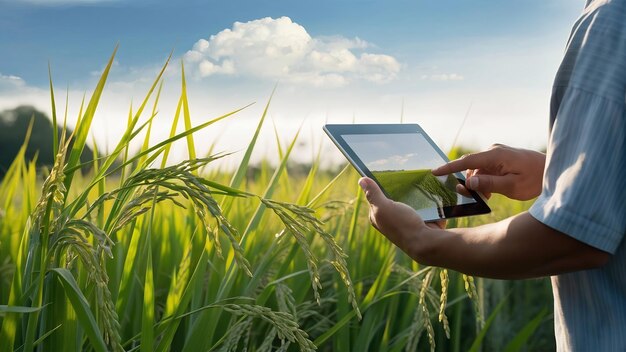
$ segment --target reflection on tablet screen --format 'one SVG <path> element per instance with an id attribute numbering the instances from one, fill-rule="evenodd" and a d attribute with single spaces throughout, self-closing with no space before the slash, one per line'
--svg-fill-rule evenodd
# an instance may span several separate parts
<path id="1" fill-rule="evenodd" d="M 431 169 L 443 165 L 445 161 L 420 133 L 396 133 L 392 134 L 345 134 L 341 136 L 353 151 L 371 172 L 374 177 L 391 199 L 404 203 L 417 210 L 432 208 L 439 208 L 456 205 L 476 203 L 473 198 L 466 197 L 456 192 L 457 179 L 452 175 L 436 177 L 431 173 Z"/>

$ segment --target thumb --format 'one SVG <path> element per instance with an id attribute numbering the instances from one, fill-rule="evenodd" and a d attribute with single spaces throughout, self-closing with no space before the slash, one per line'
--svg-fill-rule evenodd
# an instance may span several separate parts
<path id="1" fill-rule="evenodd" d="M 380 205 L 385 202 L 387 198 L 380 188 L 376 182 L 369 178 L 363 177 L 358 182 L 361 187 L 365 193 L 367 199 L 370 204 L 376 206 Z"/>
<path id="2" fill-rule="evenodd" d="M 508 194 L 512 190 L 514 181 L 511 175 L 500 176 L 486 175 L 481 174 L 472 176 L 466 181 L 466 185 L 469 189 L 487 194 L 492 193 Z"/>

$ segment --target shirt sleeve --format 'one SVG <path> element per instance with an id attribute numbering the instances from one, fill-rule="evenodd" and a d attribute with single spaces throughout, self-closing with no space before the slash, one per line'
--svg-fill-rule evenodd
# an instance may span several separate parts
<path id="1" fill-rule="evenodd" d="M 615 253 L 626 232 L 626 123 L 624 103 L 583 89 L 570 86 L 555 89 L 564 89 L 551 133 L 547 156 L 542 193 L 530 210 L 530 214 L 544 224 L 576 239 L 606 252 Z"/>

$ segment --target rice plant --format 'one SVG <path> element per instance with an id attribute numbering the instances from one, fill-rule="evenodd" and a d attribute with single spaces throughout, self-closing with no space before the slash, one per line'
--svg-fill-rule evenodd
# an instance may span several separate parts
<path id="1" fill-rule="evenodd" d="M 116 52 L 113 53 L 89 101 L 81 106 L 76 128 L 71 135 L 54 135 L 55 164 L 39 173 L 33 161 L 24 160 L 27 140 L 0 184 L 0 351 L 243 351 L 333 350 L 338 351 L 413 351 L 417 349 L 467 349 L 482 328 L 484 312 L 473 278 L 437 268 L 421 267 L 392 246 L 368 224 L 364 200 L 356 182 L 358 175 L 346 166 L 339 174 L 319 169 L 319 155 L 305 175 L 290 175 L 289 158 L 299 135 L 277 147 L 281 163 L 273 166 L 264 161 L 255 177 L 250 177 L 250 158 L 271 103 L 271 97 L 236 171 L 228 172 L 211 167 L 217 159 L 235 157 L 226 153 L 198 157 L 193 134 L 239 112 L 241 108 L 192 127 L 184 70 L 181 63 L 181 92 L 168 139 L 150 144 L 151 125 L 165 121 L 157 112 L 167 60 L 137 109 L 129 108 L 128 128 L 113 149 L 104 156 L 94 144 L 93 161 L 86 165 L 79 163 Z M 171 145 L 178 141 L 187 143 L 188 159 L 174 164 L 168 163 Z M 50 85 L 53 123 L 57 123 L 56 101 L 51 78 Z M 143 136 L 141 149 L 132 154 L 129 145 Z M 530 338 L 527 332 L 513 341 L 522 346 Z M 544 320 L 534 318 L 531 333 Z M 178 131 L 181 115 L 186 128 Z M 470 306 L 470 315 L 461 320 Z"/>

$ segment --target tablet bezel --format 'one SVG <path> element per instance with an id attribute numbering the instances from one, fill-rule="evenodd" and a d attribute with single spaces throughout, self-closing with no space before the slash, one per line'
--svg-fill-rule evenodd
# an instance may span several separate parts
<path id="1" fill-rule="evenodd" d="M 362 176 L 368 177 L 374 180 L 389 198 L 389 195 L 380 184 L 376 178 L 344 139 L 342 135 L 367 134 L 395 134 L 420 133 L 433 149 L 436 152 L 441 156 L 444 161 L 448 162 L 449 160 L 445 153 L 439 148 L 425 131 L 417 124 L 326 124 L 323 129 L 348 160 Z M 439 218 L 425 218 L 425 214 L 428 210 L 416 210 L 416 212 L 422 216 L 424 221 L 430 222 L 460 217 L 484 214 L 489 213 L 491 210 L 486 203 L 485 199 L 480 193 L 469 190 L 469 192 L 476 203 L 464 204 L 443 207 L 438 210 Z M 453 174 L 461 184 L 465 185 L 465 177 L 460 173 Z M 438 208 L 425 208 L 431 210 Z"/>

